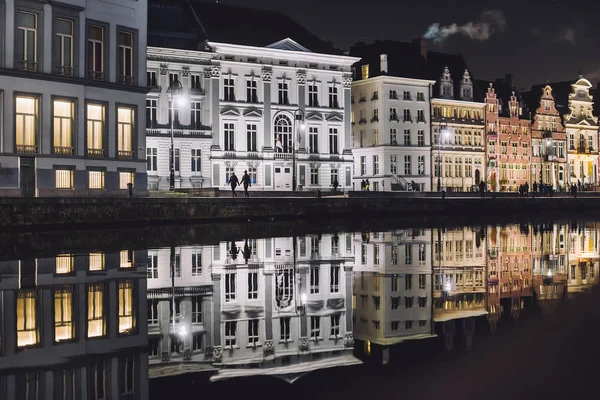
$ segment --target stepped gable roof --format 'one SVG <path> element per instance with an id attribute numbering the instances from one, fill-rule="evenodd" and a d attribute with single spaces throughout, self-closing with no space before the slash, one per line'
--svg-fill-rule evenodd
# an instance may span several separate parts
<path id="1" fill-rule="evenodd" d="M 501 107 L 499 117 L 510 117 L 509 103 L 514 92 L 522 111 L 521 119 L 530 119 L 530 111 L 523 97 L 523 92 L 518 90 L 502 79 L 497 79 L 493 81 L 481 80 L 477 80 L 477 86 L 480 88 L 485 88 L 486 94 L 490 84 L 490 82 L 493 86 L 499 103 Z"/>
<path id="2" fill-rule="evenodd" d="M 412 42 L 405 42 L 390 40 L 377 40 L 372 43 L 357 43 L 350 48 L 349 55 L 363 59 L 355 65 L 355 80 L 361 80 L 361 66 L 369 63 L 369 77 L 375 77 L 384 75 L 409 78 L 439 81 L 445 68 L 448 67 L 454 83 L 455 99 L 460 92 L 460 85 L 465 69 L 469 70 L 474 86 L 474 101 L 483 102 L 486 88 L 482 91 L 475 82 L 473 72 L 469 69 L 466 61 L 462 54 L 451 54 L 426 50 L 426 42 L 422 39 L 417 39 Z M 381 54 L 387 54 L 388 68 L 387 73 L 381 73 Z M 437 82 L 434 86 L 434 97 L 438 97 L 439 90 Z"/>
<path id="3" fill-rule="evenodd" d="M 150 0 L 148 22 L 149 46 L 195 49 L 202 43 L 213 42 L 260 47 L 269 47 L 277 43 L 274 47 L 297 51 L 307 51 L 325 54 L 342 55 L 342 52 L 330 43 L 323 40 L 282 12 L 196 0 Z M 288 38 L 292 40 L 285 42 Z"/>
<path id="4" fill-rule="evenodd" d="M 549 85 L 552 89 L 552 94 L 554 98 L 557 111 L 559 112 L 562 120 L 564 119 L 564 115 L 569 113 L 568 100 L 572 89 L 572 85 L 578 80 L 571 80 L 567 81 L 538 84 L 533 85 L 529 91 L 522 94 L 523 98 L 532 114 L 533 116 L 541 104 L 541 99 L 544 88 Z"/>

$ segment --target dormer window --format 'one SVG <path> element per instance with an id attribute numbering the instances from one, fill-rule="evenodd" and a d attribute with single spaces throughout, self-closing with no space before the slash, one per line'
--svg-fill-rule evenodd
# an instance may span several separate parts
<path id="1" fill-rule="evenodd" d="M 367 64 L 362 66 L 362 79 L 368 79 L 369 77 L 369 64 Z"/>

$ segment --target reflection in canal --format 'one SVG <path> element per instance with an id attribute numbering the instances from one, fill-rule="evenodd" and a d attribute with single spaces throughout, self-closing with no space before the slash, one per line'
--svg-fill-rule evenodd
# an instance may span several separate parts
<path id="1" fill-rule="evenodd" d="M 212 244 L 110 252 L 94 249 L 85 254 L 59 254 L 53 257 L 0 262 L 0 392 L 12 399 L 148 399 L 148 378 L 194 373 L 214 381 L 259 375 L 278 377 L 290 383 L 313 371 L 365 363 L 394 364 L 393 350 L 424 342 L 451 351 L 458 344 L 470 350 L 476 330 L 495 332 L 502 317 L 517 321 L 526 307 L 550 316 L 568 295 L 586 291 L 598 282 L 600 256 L 598 226 L 593 223 L 576 224 L 524 225 L 430 229 L 405 229 L 382 232 L 332 233 L 292 237 L 238 240 Z"/>

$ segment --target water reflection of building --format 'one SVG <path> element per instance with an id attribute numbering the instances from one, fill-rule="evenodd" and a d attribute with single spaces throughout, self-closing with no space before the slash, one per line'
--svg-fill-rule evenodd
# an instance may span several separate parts
<path id="1" fill-rule="evenodd" d="M 432 316 L 431 247 L 431 230 L 399 230 L 369 235 L 356 236 L 355 243 L 356 250 L 354 283 L 355 301 L 355 337 L 359 343 L 359 351 L 367 355 L 381 352 L 384 364 L 389 361 L 389 346 L 407 341 L 433 337 Z"/>
<path id="2" fill-rule="evenodd" d="M 568 292 L 571 293 L 587 290 L 598 283 L 599 279 L 599 269 L 600 257 L 598 249 L 599 241 L 598 226 L 594 223 L 585 223 L 574 227 L 570 230 L 569 234 L 568 269 Z"/>
<path id="3" fill-rule="evenodd" d="M 238 376 L 264 374 L 275 375 L 294 380 L 298 374 L 316 369 L 358 362 L 352 355 L 353 344 L 352 321 L 347 311 L 352 299 L 352 267 L 354 261 L 350 236 L 339 234 L 225 242 L 212 246 L 149 250 L 149 315 L 151 346 L 151 364 L 155 365 L 154 369 L 164 368 L 168 361 L 187 362 L 196 369 L 211 367 L 219 370 L 211 379 L 215 380 Z M 170 318 L 175 309 L 175 322 Z"/>
<path id="4" fill-rule="evenodd" d="M 433 317 L 446 341 L 447 348 L 451 349 L 455 330 L 455 320 L 461 320 L 462 328 L 469 344 L 474 330 L 474 317 L 488 314 L 486 307 L 487 281 L 486 277 L 487 257 L 486 243 L 480 230 L 468 227 L 443 230 L 433 229 L 434 249 L 433 253 L 434 297 Z"/>
<path id="5" fill-rule="evenodd" d="M 123 251 L 114 253 L 64 254 L 53 257 L 0 262 L 0 392 L 5 399 L 101 399 L 110 398 L 147 399 L 147 348 L 146 313 L 140 302 L 146 296 L 146 282 L 144 276 L 146 269 L 146 251 Z"/>
<path id="6" fill-rule="evenodd" d="M 568 256 L 568 239 L 569 230 L 567 225 L 563 224 L 552 224 L 550 225 L 543 225 L 533 226 L 533 232 L 531 236 L 531 248 L 533 271 L 533 279 L 534 291 L 538 304 L 544 313 L 552 313 L 561 302 L 567 289 L 567 272 L 566 268 Z"/>

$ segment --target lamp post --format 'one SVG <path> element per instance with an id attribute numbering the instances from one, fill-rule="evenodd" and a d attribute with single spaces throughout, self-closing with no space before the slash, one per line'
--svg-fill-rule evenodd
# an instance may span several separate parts
<path id="1" fill-rule="evenodd" d="M 170 114 L 171 112 L 170 125 L 171 142 L 170 151 L 170 175 L 169 182 L 171 191 L 175 190 L 175 171 L 174 148 L 174 121 L 175 117 L 174 112 L 174 99 L 181 101 L 181 97 L 183 89 L 181 82 L 176 78 L 175 78 L 168 88 L 168 92 L 170 96 Z"/>
<path id="2" fill-rule="evenodd" d="M 447 134 L 447 123 L 445 120 L 440 123 L 440 128 L 438 136 L 438 153 L 437 162 L 438 166 L 437 187 L 437 191 L 440 192 L 441 190 L 441 148 L 442 136 L 446 136 L 444 135 Z"/>
<path id="3" fill-rule="evenodd" d="M 279 110 L 274 114 L 273 119 L 275 120 L 278 114 L 283 113 L 288 113 L 293 114 L 292 139 L 292 170 L 293 168 L 292 177 L 292 191 L 296 191 L 297 189 L 296 157 L 296 144 L 298 138 L 296 128 L 296 123 L 298 120 L 300 124 L 298 128 L 303 134 L 306 128 L 305 123 L 305 113 L 302 109 L 297 109 L 292 112 L 285 110 Z"/>

